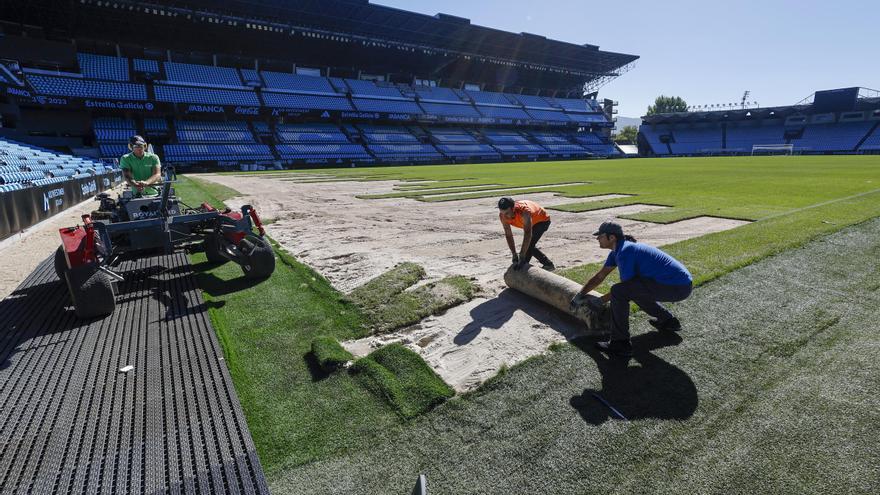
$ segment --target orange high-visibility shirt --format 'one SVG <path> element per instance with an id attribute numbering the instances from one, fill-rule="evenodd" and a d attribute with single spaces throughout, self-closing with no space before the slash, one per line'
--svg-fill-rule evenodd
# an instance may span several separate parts
<path id="1" fill-rule="evenodd" d="M 513 209 L 515 214 L 514 218 L 510 220 L 504 217 L 502 213 L 499 213 L 499 217 L 502 223 L 507 224 L 522 229 L 523 223 L 522 213 L 527 212 L 530 214 L 533 226 L 539 223 L 549 221 L 550 217 L 542 207 L 533 201 L 525 200 L 520 200 L 515 202 Z"/>

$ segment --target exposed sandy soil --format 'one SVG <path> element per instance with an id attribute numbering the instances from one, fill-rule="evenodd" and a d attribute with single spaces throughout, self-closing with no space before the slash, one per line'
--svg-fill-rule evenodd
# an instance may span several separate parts
<path id="1" fill-rule="evenodd" d="M 431 281 L 450 275 L 465 275 L 474 278 L 484 291 L 479 298 L 396 333 L 344 343 L 356 356 L 393 341 L 401 341 L 422 355 L 444 380 L 460 392 L 470 390 L 497 373 L 502 365 L 512 365 L 546 350 L 550 344 L 577 336 L 583 329 L 576 321 L 505 287 L 502 276 L 511 259 L 498 218 L 495 198 L 428 203 L 402 198 L 360 200 L 355 195 L 391 193 L 395 185 L 414 182 L 379 181 L 361 182 L 298 182 L 269 177 L 201 175 L 238 191 L 244 195 L 227 202 L 232 208 L 250 202 L 263 217 L 278 220 L 268 228 L 269 234 L 301 261 L 313 267 L 344 293 L 379 275 L 401 262 L 413 262 L 424 266 Z M 665 208 L 646 205 L 633 205 L 584 213 L 550 212 L 552 225 L 538 245 L 560 268 L 602 260 L 607 255 L 590 235 L 600 222 L 620 215 Z M 664 225 L 616 218 L 627 232 L 643 242 L 658 246 L 740 226 L 748 222 L 709 217 L 705 217 Z M 582 198 L 563 198 L 551 193 L 523 194 L 517 197 L 534 200 L 546 207 L 586 201 Z M 621 196 L 611 195 L 589 198 L 599 200 Z"/>
<path id="2" fill-rule="evenodd" d="M 60 244 L 59 229 L 82 224 L 81 216 L 97 209 L 98 203 L 93 197 L 61 213 L 8 238 L 0 242 L 0 299 L 4 298 L 11 294 L 24 279 L 35 269 L 37 265 L 49 256 L 53 254 Z M 111 191 L 111 196 L 116 194 Z"/>

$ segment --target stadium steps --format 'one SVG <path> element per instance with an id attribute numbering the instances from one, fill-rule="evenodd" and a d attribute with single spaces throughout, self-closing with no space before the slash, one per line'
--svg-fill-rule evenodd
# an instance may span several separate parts
<path id="1" fill-rule="evenodd" d="M 0 405 L 0 435 L 4 446 L 0 453 L 0 492 L 18 493 L 270 493 L 229 372 L 187 256 L 179 253 L 123 263 L 118 270 L 126 280 L 119 283 L 116 312 L 104 319 L 83 321 L 74 318 L 65 285 L 56 278 L 51 257 L 41 263 L 11 295 L 0 303 Z"/>
<path id="2" fill-rule="evenodd" d="M 880 121 L 874 123 L 874 124 L 869 130 L 859 141 L 854 148 L 853 151 L 859 150 L 864 143 L 880 126 Z"/>

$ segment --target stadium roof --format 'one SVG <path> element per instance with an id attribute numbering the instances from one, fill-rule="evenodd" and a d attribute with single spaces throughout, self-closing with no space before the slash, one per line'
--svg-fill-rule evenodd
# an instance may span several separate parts
<path id="1" fill-rule="evenodd" d="M 288 71 L 291 66 L 314 68 L 343 77 L 360 77 L 361 73 L 377 75 L 399 82 L 410 82 L 414 79 L 427 79 L 455 88 L 475 83 L 488 90 L 572 97 L 594 90 L 631 68 L 638 56 L 599 50 L 597 45 L 567 43 L 528 33 L 513 33 L 471 24 L 469 19 L 444 14 L 428 15 L 372 4 L 367 0 L 111 0 L 76 0 L 62 3 L 56 0 L 6 0 L 0 3 L 0 23 L 33 39 L 43 37 L 64 42 L 75 40 L 77 50 L 188 62 L 253 66 L 256 59 L 263 68 Z M 58 69 L 71 69 L 76 60 L 58 63 Z"/>
<path id="2" fill-rule="evenodd" d="M 229 0 L 218 2 L 207 0 L 188 0 L 181 2 L 176 1 L 160 2 L 174 5 L 195 7 L 216 11 L 225 11 L 230 14 L 253 16 L 276 20 L 286 19 L 297 24 L 345 33 L 379 38 L 459 52 L 467 52 L 479 55 L 514 59 L 518 61 L 552 65 L 596 73 L 609 73 L 638 59 L 638 56 L 598 50 L 599 46 L 587 44 L 581 45 L 552 40 L 540 35 L 508 32 L 471 24 L 469 19 L 443 14 L 431 16 L 373 4 L 366 0 L 301 0 L 297 1 L 269 0 Z"/>

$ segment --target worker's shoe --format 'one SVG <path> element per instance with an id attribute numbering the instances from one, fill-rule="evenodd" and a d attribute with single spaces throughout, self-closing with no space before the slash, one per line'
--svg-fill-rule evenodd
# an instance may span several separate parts
<path id="1" fill-rule="evenodd" d="M 677 332 L 681 330 L 681 325 L 679 321 L 676 317 L 672 317 L 662 322 L 658 319 L 653 319 L 649 320 L 649 324 L 650 324 L 656 329 L 661 332 Z"/>
<path id="2" fill-rule="evenodd" d="M 542 266 L 543 269 L 549 271 L 554 271 L 556 267 L 555 266 L 552 261 L 548 261 L 547 263 L 543 263 Z"/>
<path id="3" fill-rule="evenodd" d="M 610 340 L 608 341 L 604 341 L 596 342 L 595 347 L 600 350 L 612 356 L 623 357 L 632 357 L 632 346 L 630 340 Z"/>

